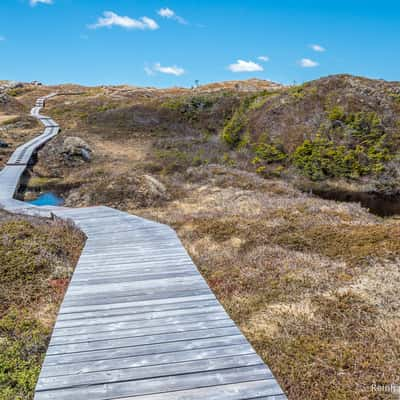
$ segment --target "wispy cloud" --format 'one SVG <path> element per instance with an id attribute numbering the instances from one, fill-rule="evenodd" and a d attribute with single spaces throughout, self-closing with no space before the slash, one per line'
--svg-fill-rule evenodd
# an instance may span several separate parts
<path id="1" fill-rule="evenodd" d="M 161 8 L 157 13 L 162 17 L 164 18 L 176 20 L 178 22 L 182 24 L 188 24 L 188 22 L 183 18 L 176 14 L 172 9 L 168 8 Z"/>
<path id="2" fill-rule="evenodd" d="M 53 0 L 30 0 L 30 5 L 33 6 L 37 5 L 38 4 L 53 4 Z"/>
<path id="3" fill-rule="evenodd" d="M 3 36 L 0 36 L 0 42 L 4 41 L 7 39 Z"/>
<path id="4" fill-rule="evenodd" d="M 145 16 L 138 19 L 134 19 L 130 17 L 126 16 L 121 16 L 111 11 L 103 11 L 103 16 L 98 18 L 98 20 L 95 24 L 89 25 L 89 28 L 93 29 L 116 26 L 122 27 L 128 29 L 151 30 L 155 30 L 159 28 L 158 24 L 152 19 Z"/>
<path id="5" fill-rule="evenodd" d="M 149 76 L 151 76 L 155 75 L 155 71 L 150 67 L 149 66 L 145 66 L 144 69 L 145 73 Z"/>
<path id="6" fill-rule="evenodd" d="M 169 75 L 181 76 L 185 73 L 184 69 L 175 65 L 171 66 L 163 66 L 159 63 L 154 63 L 151 67 L 146 65 L 144 69 L 147 75 L 152 76 L 156 74 L 157 72 Z"/>
<path id="7" fill-rule="evenodd" d="M 262 71 L 264 70 L 262 66 L 252 61 L 247 61 L 239 59 L 236 63 L 230 64 L 228 67 L 229 70 L 236 73 L 239 72 L 253 72 Z"/>
<path id="8" fill-rule="evenodd" d="M 323 46 L 316 44 L 311 44 L 309 47 L 313 50 L 317 52 L 325 52 L 326 50 Z"/>
<path id="9" fill-rule="evenodd" d="M 260 56 L 259 55 L 258 60 L 265 62 L 267 62 L 271 59 L 267 56 Z"/>
<path id="10" fill-rule="evenodd" d="M 306 58 L 303 58 L 298 62 L 301 67 L 306 68 L 311 68 L 319 66 L 319 63 L 310 59 Z"/>

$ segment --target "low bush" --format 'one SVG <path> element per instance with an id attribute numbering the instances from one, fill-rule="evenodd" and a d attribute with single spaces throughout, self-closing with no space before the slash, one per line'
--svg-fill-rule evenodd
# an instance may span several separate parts
<path id="1" fill-rule="evenodd" d="M 222 133 L 222 137 L 223 141 L 233 148 L 237 147 L 239 145 L 246 130 L 248 120 L 245 114 L 242 110 L 237 110 L 234 114 L 232 118 L 227 122 L 223 129 Z"/>

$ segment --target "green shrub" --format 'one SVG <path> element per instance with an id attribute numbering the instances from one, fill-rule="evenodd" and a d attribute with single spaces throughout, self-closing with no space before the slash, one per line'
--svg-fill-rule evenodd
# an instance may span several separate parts
<path id="1" fill-rule="evenodd" d="M 109 110 L 111 110 L 117 108 L 117 106 L 116 104 L 108 103 L 109 104 L 105 103 L 96 107 L 95 112 L 105 112 Z M 87 112 L 86 114 L 88 114 Z"/>
<path id="2" fill-rule="evenodd" d="M 233 148 L 239 145 L 242 139 L 242 137 L 246 130 L 248 120 L 246 116 L 243 111 L 237 110 L 232 117 L 226 124 L 223 129 L 222 133 L 222 137 L 223 141 Z"/>
<path id="3" fill-rule="evenodd" d="M 167 174 L 184 170 L 190 166 L 191 162 L 189 155 L 185 152 L 175 148 L 173 149 L 166 149 L 158 150 L 155 152 L 157 159 L 161 162 L 163 173 Z"/>
<path id="4" fill-rule="evenodd" d="M 309 140 L 305 140 L 295 151 L 292 158 L 294 165 L 298 168 L 308 177 L 313 180 L 320 180 L 332 177 L 341 177 L 354 178 L 372 173 L 378 174 L 384 171 L 384 162 L 389 161 L 392 157 L 387 149 L 379 142 L 369 147 L 358 145 L 353 149 L 342 145 L 337 145 L 332 141 L 317 135 L 313 141 Z"/>
<path id="5" fill-rule="evenodd" d="M 368 112 L 346 113 L 343 107 L 335 106 L 327 112 L 328 120 L 333 121 L 341 121 L 342 125 L 332 124 L 328 129 L 321 125 L 321 133 L 313 140 L 307 140 L 295 150 L 292 157 L 293 163 L 305 175 L 313 180 L 320 180 L 333 177 L 357 178 L 364 175 L 371 174 L 378 175 L 384 171 L 386 162 L 393 158 L 390 146 L 390 142 L 385 134 L 380 117 L 374 112 Z M 322 134 L 329 134 L 329 139 Z"/>
<path id="6" fill-rule="evenodd" d="M 179 113 L 183 119 L 192 122 L 200 121 L 201 116 L 203 112 L 211 109 L 219 98 L 214 95 L 194 95 L 196 96 L 191 96 L 175 98 L 168 99 L 161 104 L 161 107 L 174 111 Z"/>
<path id="7" fill-rule="evenodd" d="M 382 126 L 381 120 L 375 112 L 368 112 L 346 113 L 342 106 L 334 106 L 328 113 L 329 120 L 334 121 L 342 121 L 345 125 L 346 130 L 351 134 L 351 136 L 367 144 L 372 144 L 381 137 L 384 133 Z"/>
<path id="8" fill-rule="evenodd" d="M 161 107 L 164 108 L 172 110 L 180 110 L 183 105 L 185 104 L 182 98 L 178 97 L 180 98 L 172 98 L 165 101 L 161 104 Z"/>
<path id="9" fill-rule="evenodd" d="M 327 162 L 329 161 L 329 157 L 326 157 L 325 152 L 325 143 L 320 140 L 322 139 L 318 138 L 315 142 L 309 140 L 305 140 L 302 145 L 298 147 L 295 151 L 293 155 L 293 161 L 296 167 L 297 167 L 308 177 L 313 180 L 320 180 L 326 178 Z"/>
<path id="10" fill-rule="evenodd" d="M 335 106 L 329 111 L 328 116 L 329 120 L 334 121 L 344 121 L 345 119 L 345 113 L 343 108 L 339 106 Z"/>
<path id="11" fill-rule="evenodd" d="M 30 91 L 31 91 L 31 89 L 23 87 L 19 88 L 12 88 L 7 90 L 7 94 L 10 96 L 15 97 L 17 97 Z"/>
<path id="12" fill-rule="evenodd" d="M 383 129 L 381 125 L 381 120 L 375 112 L 359 112 L 357 113 L 351 113 L 346 116 L 345 122 L 347 126 L 351 131 L 352 136 L 362 142 L 361 143 L 370 145 L 374 143 L 381 138 L 384 133 Z"/>
<path id="13" fill-rule="evenodd" d="M 390 94 L 389 95 L 395 102 L 400 103 L 400 93 L 397 93 L 392 91 L 388 93 Z"/>
<path id="14" fill-rule="evenodd" d="M 231 167 L 235 167 L 236 163 L 234 159 L 232 158 L 231 157 L 229 153 L 224 153 L 222 157 L 222 158 L 221 162 L 225 165 Z"/>
<path id="15" fill-rule="evenodd" d="M 263 90 L 263 91 L 254 96 L 249 98 L 250 99 L 250 103 L 247 110 L 251 111 L 256 110 L 260 108 L 266 103 L 269 98 L 278 94 L 277 92 L 273 91 Z"/>
<path id="16" fill-rule="evenodd" d="M 11 310 L 0 319 L 0 398 L 6 400 L 25 400 L 32 399 L 35 385 L 40 371 L 40 367 L 47 347 L 50 331 L 26 312 L 21 312 L 21 310 Z"/>
<path id="17" fill-rule="evenodd" d="M 258 144 L 254 146 L 254 151 L 257 157 L 263 161 L 267 163 L 281 162 L 287 158 L 287 156 L 283 151 L 272 144 L 262 143 Z"/>
<path id="18" fill-rule="evenodd" d="M 300 100 L 304 98 L 306 94 L 304 90 L 304 86 L 302 85 L 298 86 L 296 86 L 289 89 L 289 93 L 291 96 L 292 97 L 297 100 Z"/>

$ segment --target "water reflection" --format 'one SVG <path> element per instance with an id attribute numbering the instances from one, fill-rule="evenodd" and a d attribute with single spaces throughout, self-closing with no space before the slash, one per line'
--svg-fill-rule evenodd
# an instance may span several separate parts
<path id="1" fill-rule="evenodd" d="M 38 206 L 59 206 L 63 205 L 64 201 L 63 199 L 52 192 L 47 192 L 40 195 L 40 196 L 33 200 L 29 201 L 29 203 Z"/>

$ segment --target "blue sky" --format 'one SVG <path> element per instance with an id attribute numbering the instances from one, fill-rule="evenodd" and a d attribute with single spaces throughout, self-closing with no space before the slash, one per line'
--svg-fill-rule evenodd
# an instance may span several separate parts
<path id="1" fill-rule="evenodd" d="M 400 80 L 400 1 L 322 0 L 318 1 L 304 0 L 201 0 L 161 0 L 0 0 L 0 79 L 28 81 L 36 79 L 50 84 L 70 82 L 91 85 L 124 83 L 149 86 L 191 86 L 197 79 L 201 83 L 254 77 L 286 83 L 301 82 L 336 73 L 347 73 L 391 80 Z"/>

